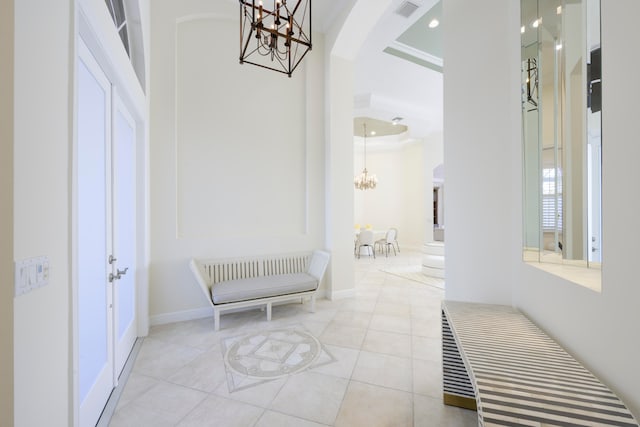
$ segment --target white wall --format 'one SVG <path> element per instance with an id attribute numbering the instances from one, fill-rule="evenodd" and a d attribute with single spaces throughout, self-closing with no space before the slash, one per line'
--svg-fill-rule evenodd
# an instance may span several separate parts
<path id="1" fill-rule="evenodd" d="M 640 417 L 640 371 L 637 365 L 640 343 L 638 328 L 640 321 L 640 286 L 638 286 L 636 261 L 640 256 L 640 226 L 636 215 L 640 208 L 640 193 L 636 189 L 640 174 L 636 162 L 640 155 L 640 147 L 632 136 L 640 134 L 640 125 L 636 117 L 637 103 L 640 92 L 633 82 L 637 80 L 635 71 L 640 67 L 640 59 L 619 47 L 640 42 L 640 30 L 633 24 L 635 17 L 640 16 L 640 4 L 632 0 L 616 2 L 602 1 L 603 98 L 602 120 L 603 136 L 602 194 L 603 228 L 602 245 L 603 249 L 602 292 L 598 294 L 518 262 L 516 272 L 519 285 L 516 289 L 515 302 L 525 312 L 560 341 L 598 376 L 606 382 L 630 406 L 636 417 Z M 622 35 L 618 28 L 628 28 Z"/>
<path id="2" fill-rule="evenodd" d="M 70 191 L 69 171 L 70 161 L 73 74 L 70 66 L 73 50 L 73 1 L 28 0 L 15 2 L 15 35 L 14 172 L 14 259 L 45 255 L 50 259 L 49 285 L 18 297 L 14 301 L 14 372 L 15 426 L 51 425 L 62 426 L 70 425 L 71 390 L 70 323 Z"/>
<path id="3" fill-rule="evenodd" d="M 460 0 L 448 0 L 443 3 L 445 68 L 444 77 L 444 112 L 445 216 L 446 231 L 445 240 L 447 299 L 511 304 L 512 266 L 520 257 L 520 250 L 514 250 L 514 241 L 520 242 L 520 202 L 514 207 L 514 199 L 520 177 L 520 160 L 514 161 L 520 143 L 519 60 L 519 33 L 514 36 L 514 31 L 519 29 L 519 4 L 511 0 L 491 0 L 487 2 L 471 2 Z M 478 22 L 482 22 L 483 31 L 477 31 Z M 470 39 L 477 48 L 469 49 Z"/>
<path id="4" fill-rule="evenodd" d="M 425 228 L 425 236 L 424 243 L 434 241 L 433 228 L 434 221 L 433 210 L 433 198 L 434 176 L 434 169 L 438 166 L 443 164 L 444 158 L 444 154 L 443 137 L 442 132 L 436 132 L 429 135 L 425 140 L 425 158 L 424 162 L 425 176 L 425 196 L 424 205 L 426 221 Z M 443 215 L 444 202 L 439 202 L 439 215 Z M 444 186 L 440 191 L 444 196 Z M 442 216 L 441 224 L 444 224 L 444 219 Z"/>
<path id="5" fill-rule="evenodd" d="M 238 65 L 238 43 L 228 43 L 229 34 L 237 34 L 237 4 L 194 0 L 178 2 L 165 0 L 153 2 L 151 25 L 151 182 L 151 315 L 153 324 L 210 314 L 208 305 L 187 266 L 190 257 L 219 258 L 302 251 L 325 247 L 324 130 L 323 44 L 321 36 L 314 35 L 314 47 L 292 78 L 247 64 Z"/>
<path id="6" fill-rule="evenodd" d="M 425 143 L 421 141 L 420 143 L 414 143 L 410 144 L 406 147 L 405 154 L 401 168 L 403 172 L 403 180 L 406 184 L 403 188 L 403 204 L 406 208 L 404 210 L 402 219 L 404 224 L 403 229 L 398 234 L 398 240 L 408 247 L 412 247 L 420 250 L 425 241 L 428 223 L 432 222 L 432 213 L 427 207 L 427 200 L 431 199 L 432 191 L 432 187 L 427 184 L 430 182 L 428 170 L 425 163 Z"/>
<path id="7" fill-rule="evenodd" d="M 640 147 L 632 136 L 640 133 L 640 126 L 635 116 L 639 91 L 634 82 L 640 59 L 620 47 L 640 43 L 640 30 L 634 24 L 635 17 L 640 16 L 640 4 L 633 0 L 602 2 L 603 100 L 603 248 L 602 293 L 597 293 L 524 264 L 521 260 L 522 230 L 522 185 L 519 89 L 519 17 L 517 1 L 497 0 L 476 4 L 459 0 L 447 0 L 444 5 L 446 67 L 445 76 L 445 124 L 447 285 L 446 298 L 452 299 L 507 304 L 512 302 L 559 342 L 616 392 L 630 407 L 636 417 L 640 416 L 640 371 L 637 366 L 640 343 L 638 332 L 640 291 L 635 263 L 640 256 L 640 226 L 636 218 L 640 205 L 640 195 L 636 187 L 640 174 L 635 162 L 640 156 Z M 468 63 L 482 63 L 483 67 L 476 67 L 473 80 L 467 77 Z M 467 41 L 473 37 L 478 45 L 492 48 L 469 50 Z M 479 34 L 473 24 L 483 21 L 486 31 Z"/>
<path id="8" fill-rule="evenodd" d="M 353 121 L 353 61 L 331 54 L 331 47 L 327 45 L 325 54 L 326 86 L 326 133 L 328 137 L 326 148 L 326 180 L 327 184 L 326 195 L 326 241 L 332 252 L 332 261 L 328 272 L 331 280 L 331 291 L 327 297 L 334 299 L 352 296 L 354 292 L 354 274 L 353 241 L 345 236 L 353 236 L 353 215 L 354 203 L 352 182 L 353 178 L 353 148 L 352 141 Z"/>
<path id="9" fill-rule="evenodd" d="M 4 12 L 0 15 L 0 77 L 0 125 L 0 269 L 3 286 L 0 286 L 0 426 L 10 426 L 14 424 L 13 396 L 14 340 L 13 281 L 13 144 L 14 115 L 13 113 L 14 55 L 14 0 L 1 0 L 0 7 Z"/>
<path id="10" fill-rule="evenodd" d="M 144 242 L 138 242 L 138 283 L 141 284 L 136 295 L 137 301 L 137 320 L 138 336 L 147 336 L 149 329 L 149 313 L 150 285 L 149 281 L 150 267 L 150 168 L 149 160 L 150 154 L 150 122 L 149 118 L 150 110 L 150 78 L 150 17 L 151 0 L 138 0 L 140 11 L 140 25 L 142 33 L 144 49 L 145 79 L 144 93 L 146 93 L 144 109 L 145 113 L 144 128 L 144 144 L 139 144 L 137 155 L 138 171 L 144 170 L 144 173 L 138 173 L 138 190 L 144 193 L 143 201 L 138 198 L 138 212 L 137 217 L 138 236 L 144 235 Z"/>
<path id="11" fill-rule="evenodd" d="M 375 190 L 354 190 L 355 210 L 353 223 L 362 225 L 371 224 L 375 230 L 385 230 L 391 227 L 398 228 L 398 240 L 403 247 L 419 250 L 425 242 L 426 232 L 430 219 L 432 224 L 432 214 L 427 208 L 427 201 L 432 197 L 429 185 L 431 181 L 427 169 L 426 143 L 420 140 L 406 143 L 402 145 L 390 148 L 381 147 L 376 149 L 367 148 L 367 167 L 369 172 L 377 174 L 378 184 Z M 358 175 L 363 169 L 363 148 L 357 143 L 354 158 L 354 175 Z"/>
<path id="12" fill-rule="evenodd" d="M 44 255 L 50 257 L 49 285 L 13 299 L 13 399 L 2 399 L 3 404 L 13 404 L 14 426 L 32 426 L 37 425 L 68 426 L 74 424 L 74 374 L 73 370 L 72 309 L 71 178 L 73 135 L 74 74 L 76 19 L 79 3 L 72 1 L 27 0 L 14 3 L 16 12 L 1 15 L 14 23 L 14 27 L 1 25 L 3 31 L 13 31 L 15 55 L 14 62 L 5 61 L 3 50 L 2 65 L 13 65 L 14 79 L 7 79 L 14 89 L 13 114 L 13 139 L 9 139 L 14 153 L 8 157 L 13 166 L 13 201 L 7 204 L 14 214 L 12 256 L 16 260 Z M 101 0 L 87 0 L 82 3 L 92 12 L 97 11 L 108 16 Z M 113 25 L 108 24 L 112 39 L 117 39 Z M 2 166 L 2 172 L 11 173 L 11 167 Z M 12 128 L 1 125 L 2 132 L 10 132 Z M 13 293 L 11 278 L 6 289 Z M 2 108 L 8 99 L 2 93 Z M 2 426 L 6 414 L 3 409 Z M 3 236 L 2 249 L 6 243 Z"/>

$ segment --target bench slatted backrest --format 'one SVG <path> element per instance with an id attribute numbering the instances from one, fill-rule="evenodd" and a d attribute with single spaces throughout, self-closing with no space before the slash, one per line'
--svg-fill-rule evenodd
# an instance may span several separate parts
<path id="1" fill-rule="evenodd" d="M 244 258 L 236 258 L 212 260 L 198 260 L 210 286 L 225 281 L 280 274 L 285 274 L 305 272 L 308 266 L 311 253 L 295 253 L 270 256 L 260 256 Z"/>
<path id="2" fill-rule="evenodd" d="M 309 254 L 292 254 L 288 255 L 273 257 L 267 257 L 262 261 L 263 269 L 263 275 L 273 275 L 297 273 L 305 272 L 306 271 L 309 259 Z"/>
<path id="3" fill-rule="evenodd" d="M 257 277 L 261 275 L 260 266 L 261 263 L 258 260 L 252 259 L 243 260 L 239 259 L 237 260 L 206 261 L 203 264 L 205 271 L 209 279 L 209 283 L 212 284 L 219 283 L 225 281 L 248 278 Z"/>

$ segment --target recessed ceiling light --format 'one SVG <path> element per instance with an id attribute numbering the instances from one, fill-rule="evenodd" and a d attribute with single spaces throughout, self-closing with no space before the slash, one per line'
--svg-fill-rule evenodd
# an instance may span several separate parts
<path id="1" fill-rule="evenodd" d="M 376 133 L 375 131 L 371 131 L 371 133 L 369 133 L 373 136 L 377 134 Z"/>
<path id="2" fill-rule="evenodd" d="M 429 24 L 428 23 L 429 28 L 435 28 L 439 25 L 439 21 L 435 18 L 431 20 Z"/>
<path id="3" fill-rule="evenodd" d="M 555 49 L 558 51 L 562 49 L 562 43 L 558 41 L 557 43 L 556 41 Z"/>
<path id="4" fill-rule="evenodd" d="M 558 15 L 562 14 L 562 6 L 558 6 L 557 9 L 557 13 Z"/>
<path id="5" fill-rule="evenodd" d="M 538 28 L 539 24 L 541 23 L 541 19 L 537 19 L 532 22 L 532 27 L 534 28 Z"/>
<path id="6" fill-rule="evenodd" d="M 525 33 L 525 26 L 523 26 L 525 25 L 521 26 L 521 33 Z"/>

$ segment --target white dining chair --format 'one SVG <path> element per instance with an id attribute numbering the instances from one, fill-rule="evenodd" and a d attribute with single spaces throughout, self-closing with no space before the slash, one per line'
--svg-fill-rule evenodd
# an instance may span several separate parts
<path id="1" fill-rule="evenodd" d="M 400 250 L 398 242 L 398 232 L 397 228 L 392 228 L 395 232 L 394 242 L 393 242 L 399 254 Z"/>
<path id="2" fill-rule="evenodd" d="M 374 238 L 374 234 L 372 230 L 361 230 L 358 237 L 356 244 L 356 254 L 359 259 L 361 254 L 361 249 L 364 247 L 368 248 L 369 254 L 371 257 L 371 253 L 375 259 L 375 254 L 374 245 L 375 243 Z"/>
<path id="3" fill-rule="evenodd" d="M 394 255 L 397 255 L 396 250 L 395 243 L 397 246 L 397 242 L 396 238 L 397 234 L 397 229 L 391 228 L 386 232 L 385 238 L 377 240 L 374 245 L 374 249 L 379 247 L 381 252 L 384 250 L 386 256 L 388 257 L 389 251 L 389 247 L 393 248 Z"/>

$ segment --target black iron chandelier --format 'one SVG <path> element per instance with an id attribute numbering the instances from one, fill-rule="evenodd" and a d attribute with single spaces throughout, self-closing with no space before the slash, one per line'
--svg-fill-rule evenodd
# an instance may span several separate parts
<path id="1" fill-rule="evenodd" d="M 524 72 L 526 73 L 524 86 L 523 89 L 523 94 L 525 97 L 524 101 L 532 105 L 534 107 L 528 111 L 537 110 L 538 104 L 538 71 L 537 62 L 536 58 L 528 58 L 525 62 L 525 68 Z"/>
<path id="2" fill-rule="evenodd" d="M 286 74 L 290 77 L 312 46 L 311 37 L 311 0 L 296 0 L 290 1 L 294 7 L 289 7 L 286 0 L 264 0 L 272 4 L 272 8 L 265 6 L 262 0 L 239 0 L 240 6 L 240 64 L 247 63 Z"/>

